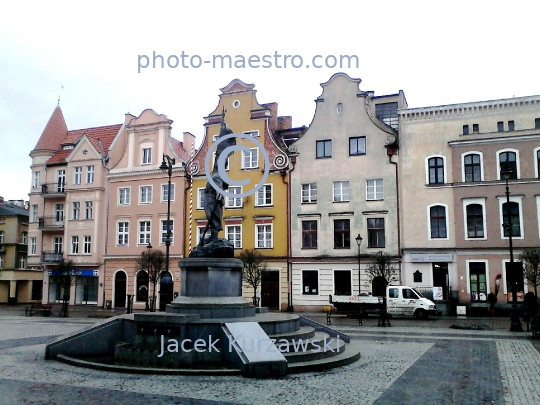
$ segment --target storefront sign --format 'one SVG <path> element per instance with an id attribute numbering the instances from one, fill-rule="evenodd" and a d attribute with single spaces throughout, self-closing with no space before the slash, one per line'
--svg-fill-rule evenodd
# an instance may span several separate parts
<path id="1" fill-rule="evenodd" d="M 415 254 L 411 254 L 410 257 L 410 261 L 413 262 L 452 262 L 453 260 L 453 255 L 451 254 L 422 254 L 419 253 Z"/>

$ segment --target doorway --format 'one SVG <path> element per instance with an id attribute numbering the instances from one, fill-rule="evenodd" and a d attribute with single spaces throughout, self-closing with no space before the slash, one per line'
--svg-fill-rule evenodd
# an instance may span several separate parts
<path id="1" fill-rule="evenodd" d="M 123 271 L 118 271 L 115 276 L 115 308 L 125 308 L 126 304 L 127 280 L 126 273 Z"/>
<path id="2" fill-rule="evenodd" d="M 160 283 L 160 302 L 159 311 L 166 311 L 166 305 L 171 303 L 173 300 L 173 293 L 174 285 L 172 277 L 169 272 L 163 272 L 161 276 Z"/>
<path id="3" fill-rule="evenodd" d="M 279 310 L 279 271 L 263 271 L 261 279 L 261 307 L 267 307 L 272 310 Z"/>
<path id="4" fill-rule="evenodd" d="M 448 263 L 432 263 L 433 277 L 433 287 L 442 287 L 443 293 L 443 301 L 448 301 L 449 286 Z"/>

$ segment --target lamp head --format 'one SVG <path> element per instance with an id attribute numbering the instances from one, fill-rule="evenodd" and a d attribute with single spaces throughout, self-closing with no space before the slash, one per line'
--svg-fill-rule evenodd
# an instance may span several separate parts
<path id="1" fill-rule="evenodd" d="M 358 246 L 360 246 L 363 239 L 359 233 L 355 239 Z"/>
<path id="2" fill-rule="evenodd" d="M 503 164 L 501 167 L 500 175 L 501 179 L 507 180 L 509 179 L 513 176 L 514 172 L 511 166 L 507 164 Z"/>

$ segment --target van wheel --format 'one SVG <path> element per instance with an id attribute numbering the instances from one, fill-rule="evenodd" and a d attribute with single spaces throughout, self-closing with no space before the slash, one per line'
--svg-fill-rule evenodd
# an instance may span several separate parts
<path id="1" fill-rule="evenodd" d="M 417 319 L 419 320 L 422 319 L 428 319 L 429 315 L 426 311 L 422 309 L 417 309 L 414 315 L 416 320 Z"/>

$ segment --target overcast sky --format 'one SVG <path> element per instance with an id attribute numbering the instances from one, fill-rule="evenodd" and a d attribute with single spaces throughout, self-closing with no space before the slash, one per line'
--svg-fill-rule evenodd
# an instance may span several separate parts
<path id="1" fill-rule="evenodd" d="M 173 136 L 180 139 L 183 131 L 193 132 L 201 142 L 204 118 L 217 106 L 220 89 L 236 78 L 255 84 L 259 103 L 278 102 L 280 115 L 293 115 L 293 126 L 310 125 L 315 107 L 314 99 L 321 94 L 320 84 L 341 70 L 362 81 L 360 88 L 381 95 L 404 90 L 410 108 L 540 94 L 538 55 L 538 2 L 513 0 L 503 7 L 494 2 L 472 1 L 359 1 L 317 2 L 285 1 L 123 2 L 110 0 L 106 2 L 10 2 L 3 4 L 0 19 L 0 193 L 5 199 L 28 199 L 31 177 L 29 152 L 33 149 L 61 95 L 61 105 L 69 130 L 122 123 L 126 112 L 138 115 L 148 107 L 173 119 Z M 171 55 L 190 55 L 183 60 L 188 66 L 192 55 L 211 61 L 214 54 L 245 55 L 273 55 L 298 55 L 302 57 L 303 68 L 285 68 L 212 68 L 209 63 L 197 68 L 174 67 L 138 69 L 139 55 L 152 55 L 154 51 L 166 58 Z M 359 68 L 306 68 L 314 55 L 324 55 L 316 61 L 321 64 L 328 55 L 357 55 Z M 282 67 L 283 57 L 277 61 Z"/>

